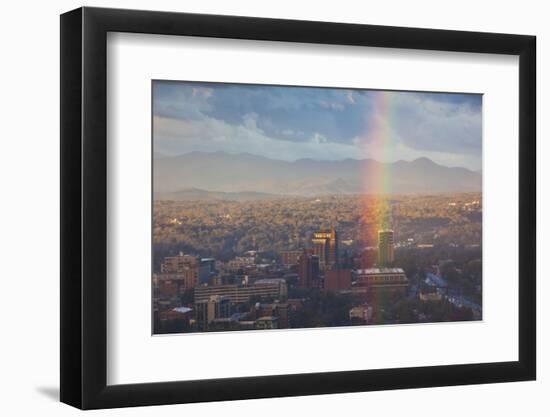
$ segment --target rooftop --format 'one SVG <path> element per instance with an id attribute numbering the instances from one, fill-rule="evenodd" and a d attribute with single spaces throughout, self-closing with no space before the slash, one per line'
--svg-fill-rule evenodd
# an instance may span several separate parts
<path id="1" fill-rule="evenodd" d="M 274 321 L 278 320 L 278 318 L 273 316 L 263 316 L 259 318 L 255 321 Z"/>
<path id="2" fill-rule="evenodd" d="M 364 269 L 360 269 L 356 270 L 356 273 L 361 274 L 404 274 L 404 270 L 401 268 L 368 268 Z"/>
<path id="3" fill-rule="evenodd" d="M 212 322 L 217 323 L 230 323 L 238 320 L 232 318 L 232 317 L 230 318 L 216 318 L 212 320 Z"/>
<path id="4" fill-rule="evenodd" d="M 263 278 L 256 280 L 254 283 L 254 285 L 261 284 L 277 284 L 286 283 L 285 279 L 281 278 Z"/>

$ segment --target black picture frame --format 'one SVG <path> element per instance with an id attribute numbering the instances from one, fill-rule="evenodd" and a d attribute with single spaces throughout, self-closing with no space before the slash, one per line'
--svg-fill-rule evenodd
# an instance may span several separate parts
<path id="1" fill-rule="evenodd" d="M 61 401 L 82 409 L 91 409 L 336 393 L 534 380 L 536 375 L 536 220 L 536 40 L 534 36 L 319 22 L 163 12 L 93 8 L 84 7 L 61 15 L 61 248 Z M 108 32 L 120 32 L 328 44 L 517 55 L 519 59 L 519 354 L 519 361 L 505 362 L 300 374 L 121 385 L 107 386 L 107 304 L 106 248 L 107 240 L 107 122 L 106 99 L 107 94 L 106 51 Z"/>

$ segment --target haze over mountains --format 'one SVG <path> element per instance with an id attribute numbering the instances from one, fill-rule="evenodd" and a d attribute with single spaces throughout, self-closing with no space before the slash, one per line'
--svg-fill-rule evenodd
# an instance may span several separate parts
<path id="1" fill-rule="evenodd" d="M 154 196 L 156 200 L 184 200 L 207 199 L 245 200 L 283 196 L 316 196 L 334 194 L 354 194 L 378 192 L 378 189 L 369 189 L 368 177 L 384 175 L 389 184 L 388 188 L 393 194 L 417 193 L 460 192 L 481 192 L 481 173 L 458 167 L 451 168 L 439 165 L 427 158 L 420 158 L 413 161 L 399 161 L 392 163 L 383 163 L 370 159 L 348 159 L 336 161 L 321 161 L 309 159 L 301 159 L 291 162 L 271 159 L 247 153 L 233 154 L 222 152 L 193 152 L 182 155 L 166 157 L 154 155 Z"/>

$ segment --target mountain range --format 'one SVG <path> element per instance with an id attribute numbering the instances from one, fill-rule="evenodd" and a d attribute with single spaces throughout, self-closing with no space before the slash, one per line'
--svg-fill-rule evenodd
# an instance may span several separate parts
<path id="1" fill-rule="evenodd" d="M 458 167 L 446 167 L 438 164 L 427 158 L 421 158 L 411 161 L 398 161 L 391 163 L 384 163 L 371 159 L 347 159 L 334 161 L 306 159 L 301 159 L 291 162 L 272 159 L 247 153 L 234 154 L 223 152 L 193 152 L 176 156 L 154 156 L 154 193 L 157 200 L 221 199 L 230 200 L 242 200 L 286 196 L 313 196 L 333 194 L 354 194 L 374 192 L 378 191 L 367 184 L 383 181 L 387 184 L 387 190 L 395 194 L 453 192 L 481 192 L 481 173 Z"/>

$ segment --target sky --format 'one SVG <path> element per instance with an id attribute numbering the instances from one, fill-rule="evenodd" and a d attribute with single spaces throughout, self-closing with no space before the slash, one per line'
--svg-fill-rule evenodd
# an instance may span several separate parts
<path id="1" fill-rule="evenodd" d="M 210 152 L 221 151 L 233 153 L 245 152 L 270 158 L 291 161 L 306 158 L 321 160 L 361 159 L 372 158 L 383 162 L 410 161 L 424 156 L 441 165 L 463 167 L 474 170 L 481 170 L 482 130 L 482 95 L 462 94 L 386 91 L 374 90 L 256 85 L 167 81 L 153 81 L 153 137 L 155 154 L 170 156 L 197 151 Z"/>

